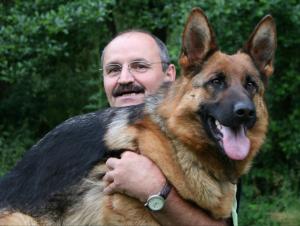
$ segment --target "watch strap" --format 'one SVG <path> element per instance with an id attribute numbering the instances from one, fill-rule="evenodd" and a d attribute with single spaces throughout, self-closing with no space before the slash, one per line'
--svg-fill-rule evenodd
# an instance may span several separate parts
<path id="1" fill-rule="evenodd" d="M 171 184 L 170 184 L 167 180 L 162 189 L 158 194 L 149 196 L 144 206 L 145 206 L 151 210 L 152 211 L 158 211 L 162 209 L 165 203 L 165 201 L 169 194 L 172 188 Z M 155 204 L 154 203 L 158 201 L 160 206 L 158 209 L 157 207 L 153 208 L 157 203 Z M 151 205 L 153 204 L 155 205 L 154 206 Z"/>
<path id="2" fill-rule="evenodd" d="M 172 187 L 168 180 L 166 180 L 166 182 L 163 187 L 159 194 L 159 195 L 165 199 L 167 198 L 172 188 Z"/>

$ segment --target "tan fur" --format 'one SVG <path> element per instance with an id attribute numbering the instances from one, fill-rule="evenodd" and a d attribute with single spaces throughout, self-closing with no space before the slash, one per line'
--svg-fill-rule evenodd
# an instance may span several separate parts
<path id="1" fill-rule="evenodd" d="M 39 225 L 37 221 L 31 217 L 27 215 L 21 213 L 15 212 L 17 213 L 4 212 L 0 212 L 0 226 L 5 226 L 9 225 L 18 226 L 35 226 Z"/>
<path id="2" fill-rule="evenodd" d="M 135 142 L 134 143 L 136 135 L 134 131 L 130 131 L 130 130 L 127 125 L 128 124 L 127 115 L 125 114 L 129 114 L 129 112 L 124 112 L 125 115 L 122 118 L 118 118 L 111 123 L 110 128 L 105 135 L 104 140 L 106 141 L 106 145 L 112 150 L 118 150 L 126 148 L 127 149 L 136 150 L 137 148 Z M 109 138 L 114 137 L 114 140 Z"/>

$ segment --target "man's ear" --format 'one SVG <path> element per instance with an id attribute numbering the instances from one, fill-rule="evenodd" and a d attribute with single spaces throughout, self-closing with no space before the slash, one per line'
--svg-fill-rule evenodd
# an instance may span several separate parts
<path id="1" fill-rule="evenodd" d="M 179 62 L 183 70 L 188 70 L 191 66 L 200 65 L 202 64 L 206 56 L 210 54 L 218 49 L 215 39 L 214 33 L 209 23 L 207 18 L 202 10 L 198 8 L 192 10 L 185 26 L 182 38 L 182 48 L 180 57 Z"/>
<path id="2" fill-rule="evenodd" d="M 166 73 L 165 80 L 163 81 L 167 82 L 171 82 L 175 81 L 176 77 L 176 69 L 174 64 L 169 64 L 167 69 L 166 70 L 165 75 Z"/>
<path id="3" fill-rule="evenodd" d="M 242 51 L 250 55 L 252 58 L 255 64 L 261 73 L 268 78 L 273 72 L 273 64 L 277 42 L 276 39 L 276 26 L 273 18 L 269 14 L 261 20 L 254 30 L 250 37 L 248 41 L 245 45 Z"/>

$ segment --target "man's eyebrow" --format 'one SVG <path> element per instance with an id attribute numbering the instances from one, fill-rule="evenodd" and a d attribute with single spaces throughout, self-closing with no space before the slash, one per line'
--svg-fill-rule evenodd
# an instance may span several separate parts
<path id="1" fill-rule="evenodd" d="M 131 62 L 140 61 L 148 62 L 149 61 L 144 58 L 136 58 L 132 60 L 131 61 Z"/>
<path id="2" fill-rule="evenodd" d="M 121 65 L 121 63 L 116 61 L 112 61 L 112 62 L 107 63 L 106 66 L 115 65 Z"/>
<path id="3" fill-rule="evenodd" d="M 147 59 L 143 58 L 135 58 L 131 60 L 130 59 L 129 63 L 132 62 L 139 62 L 140 61 L 145 62 L 149 62 Z M 123 65 L 118 61 L 112 61 L 108 63 L 107 62 L 106 66 L 115 65 Z"/>

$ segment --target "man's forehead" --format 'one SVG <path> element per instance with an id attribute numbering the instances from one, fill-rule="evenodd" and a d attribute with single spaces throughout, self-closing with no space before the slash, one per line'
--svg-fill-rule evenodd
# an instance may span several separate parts
<path id="1" fill-rule="evenodd" d="M 151 35 L 143 32 L 134 31 L 130 31 L 119 35 L 112 40 L 108 45 L 108 46 L 114 43 L 115 42 L 120 42 L 118 41 L 125 42 L 132 40 L 140 40 L 151 43 L 155 44 L 155 41 Z"/>
<path id="2" fill-rule="evenodd" d="M 120 35 L 111 41 L 106 47 L 103 52 L 103 63 L 112 62 L 110 61 L 116 62 L 124 60 L 128 60 L 131 61 L 139 59 L 150 60 L 154 60 L 150 58 L 154 58 L 160 57 L 159 48 L 154 39 L 148 34 L 140 32 L 129 32 Z"/>

